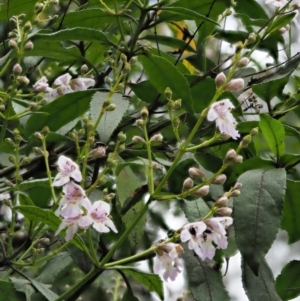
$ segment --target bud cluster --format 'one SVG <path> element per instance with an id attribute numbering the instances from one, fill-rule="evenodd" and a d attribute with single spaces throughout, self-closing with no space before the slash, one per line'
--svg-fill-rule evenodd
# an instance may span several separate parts
<path id="1" fill-rule="evenodd" d="M 239 156 L 234 149 L 230 149 L 227 153 L 223 162 L 225 163 L 223 164 L 231 164 L 229 165 L 239 164 L 243 162 L 243 158 L 240 154 Z M 240 143 L 243 144 L 244 138 L 243 141 Z M 246 140 L 248 141 L 248 137 Z M 251 138 L 249 135 L 248 136 Z M 246 142 L 245 143 L 246 145 Z"/>

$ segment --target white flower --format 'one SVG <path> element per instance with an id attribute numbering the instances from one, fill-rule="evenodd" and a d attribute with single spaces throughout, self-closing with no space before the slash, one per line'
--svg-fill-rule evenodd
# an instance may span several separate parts
<path id="1" fill-rule="evenodd" d="M 180 256 L 182 252 L 182 248 L 179 244 L 169 243 L 167 244 L 159 247 L 156 252 L 157 253 L 157 257 L 155 258 L 154 265 L 154 271 L 156 274 L 160 274 L 163 270 L 163 277 L 166 282 L 169 278 L 172 281 L 174 281 L 179 273 L 181 272 L 182 268 L 182 264 L 180 260 Z"/>
<path id="2" fill-rule="evenodd" d="M 55 89 L 48 87 L 46 91 L 48 92 L 44 94 L 43 98 L 46 100 L 51 100 L 49 101 L 56 99 L 59 95 L 59 94 L 57 90 L 58 89 Z"/>
<path id="3" fill-rule="evenodd" d="M 75 181 L 79 182 L 82 180 L 82 176 L 78 165 L 70 159 L 67 157 L 63 155 L 61 155 L 58 160 L 58 167 L 59 173 L 55 176 L 54 181 L 51 186 L 61 186 L 69 182 L 72 177 Z"/>
<path id="4" fill-rule="evenodd" d="M 287 0 L 266 0 L 265 3 L 268 4 L 272 4 L 277 7 L 282 7 L 287 4 Z"/>
<path id="5" fill-rule="evenodd" d="M 63 229 L 67 228 L 65 238 L 67 241 L 73 238 L 75 234 L 78 230 L 79 228 L 83 228 L 85 229 L 89 226 L 86 226 L 82 219 L 82 215 L 80 214 L 74 217 L 64 218 L 55 234 L 55 236 L 59 234 Z"/>
<path id="6" fill-rule="evenodd" d="M 33 86 L 33 91 L 40 92 L 46 92 L 49 86 L 48 83 L 48 79 L 44 76 L 42 76 Z"/>
<path id="7" fill-rule="evenodd" d="M 224 133 L 230 136 L 234 139 L 236 139 L 241 136 L 240 135 L 236 129 L 235 130 L 236 121 L 231 112 L 231 111 L 234 107 L 232 103 L 231 103 L 229 99 L 223 99 L 225 100 L 218 101 L 212 104 L 208 112 L 207 119 L 210 121 L 216 121 L 216 124 L 219 129 L 221 133 Z"/>
<path id="8" fill-rule="evenodd" d="M 95 80 L 90 78 L 79 77 L 71 81 L 71 86 L 74 91 L 83 91 L 88 89 L 89 87 L 93 87 L 95 84 Z"/>
<path id="9" fill-rule="evenodd" d="M 107 203 L 103 201 L 100 200 L 93 203 L 92 207 L 89 211 L 87 215 L 83 217 L 84 222 L 87 226 L 92 224 L 94 229 L 101 233 L 106 233 L 110 231 L 110 229 L 113 231 L 117 233 L 118 232 L 115 226 L 110 217 L 110 205 Z"/>
<path id="10" fill-rule="evenodd" d="M 92 209 L 92 207 L 91 203 L 87 197 L 86 196 L 85 192 L 80 186 L 76 184 L 71 181 L 71 182 L 67 183 L 63 188 L 63 191 L 64 195 L 59 204 L 59 206 L 55 213 L 57 214 L 55 215 L 60 215 L 65 218 L 73 218 L 79 215 L 84 213 L 84 212 L 82 208 L 83 206 L 87 212 L 88 211 Z"/>
<path id="11" fill-rule="evenodd" d="M 70 74 L 68 73 L 67 73 L 60 76 L 54 81 L 54 85 L 59 86 L 57 90 L 59 95 L 62 95 L 73 92 L 73 91 L 70 85 L 70 82 L 72 78 Z"/>

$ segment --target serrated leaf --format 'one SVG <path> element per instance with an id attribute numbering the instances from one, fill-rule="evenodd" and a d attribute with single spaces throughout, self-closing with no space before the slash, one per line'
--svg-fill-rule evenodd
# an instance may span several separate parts
<path id="1" fill-rule="evenodd" d="M 276 237 L 280 222 L 283 206 L 283 202 L 285 193 L 286 179 L 286 173 L 284 169 L 275 169 L 269 170 L 259 169 L 245 172 L 238 178 L 237 182 L 242 183 L 241 195 L 234 199 L 234 224 L 237 244 L 242 255 L 254 273 L 257 275 L 260 263 L 270 248 Z"/>
<path id="2" fill-rule="evenodd" d="M 129 101 L 120 94 L 115 93 L 111 98 L 111 103 L 116 105 L 115 111 L 110 111 L 105 113 L 97 127 L 97 131 L 99 135 L 102 142 L 107 143 L 116 128 L 122 119 L 123 116 L 127 110 L 129 105 Z M 97 92 L 93 95 L 90 107 L 91 116 L 94 122 L 97 120 L 102 108 L 103 103 L 109 96 L 109 92 Z"/>
<path id="3" fill-rule="evenodd" d="M 299 220 L 300 212 L 300 204 L 299 200 L 300 190 L 300 182 L 298 181 L 287 180 L 287 188 L 285 198 L 284 208 L 281 223 L 281 228 L 287 231 L 289 238 L 289 242 L 290 244 L 300 240 L 300 218 Z"/>
<path id="4" fill-rule="evenodd" d="M 96 92 L 93 90 L 89 90 L 85 91 L 80 91 L 72 93 L 69 93 L 58 98 L 46 105 L 40 108 L 34 112 L 44 113 L 43 117 L 39 114 L 33 114 L 29 119 L 26 125 L 25 130 L 26 135 L 29 136 L 37 131 L 41 131 L 44 127 L 44 126 L 48 126 L 50 130 L 54 132 L 58 130 L 63 126 L 72 121 L 83 114 L 88 111 L 92 96 Z"/>
<path id="5" fill-rule="evenodd" d="M 70 256 L 67 252 L 63 252 L 56 255 L 49 260 L 43 267 L 39 273 L 38 278 L 37 276 L 36 280 L 43 283 L 50 284 L 54 281 L 58 274 L 65 269 L 73 262 L 71 257 Z"/>
<path id="6" fill-rule="evenodd" d="M 193 113 L 193 110 L 191 93 L 188 82 L 181 72 L 173 65 L 164 58 L 153 55 L 149 55 L 145 56 L 139 56 L 139 60 L 142 64 L 149 79 L 155 88 L 163 95 L 165 90 L 168 86 L 172 90 L 173 94 L 172 98 L 175 100 L 178 99 L 182 99 L 182 107 L 186 109 L 189 113 Z"/>
<path id="7" fill-rule="evenodd" d="M 284 154 L 285 150 L 284 137 L 285 139 L 285 131 L 283 126 L 281 122 L 275 119 L 274 119 L 267 114 L 262 114 L 261 113 L 260 118 L 259 126 L 270 148 L 273 153 L 278 159 Z"/>
<path id="8" fill-rule="evenodd" d="M 221 273 L 218 269 L 214 269 L 213 266 L 206 261 L 202 261 L 200 258 L 195 255 L 193 251 L 189 250 L 185 244 L 184 249 L 183 258 L 185 263 L 187 276 L 188 280 L 188 287 L 192 295 L 194 301 L 200 301 L 220 301 L 218 300 L 226 301 L 230 300 L 227 292 L 222 281 Z"/>
<path id="9" fill-rule="evenodd" d="M 294 260 L 290 262 L 282 269 L 282 270 L 280 275 L 276 278 L 276 282 L 275 284 L 276 290 L 283 301 L 289 300 L 294 298 L 300 295 L 300 261 Z"/>
<path id="10" fill-rule="evenodd" d="M 31 282 L 34 287 L 49 301 L 55 301 L 59 296 L 49 289 L 49 285 L 46 285 L 33 279 L 30 279 Z"/>
<path id="11" fill-rule="evenodd" d="M 256 276 L 244 260 L 242 260 L 242 280 L 245 291 L 250 301 L 281 301 L 281 300 L 277 293 L 276 293 L 273 274 L 265 259 L 264 258 L 261 262 L 258 273 L 258 276 Z"/>
<path id="12" fill-rule="evenodd" d="M 113 268 L 117 269 L 122 270 L 125 274 L 133 277 L 141 284 L 151 291 L 155 292 L 163 301 L 164 298 L 163 287 L 163 283 L 159 276 L 157 275 L 143 272 L 131 267 L 121 266 L 116 266 Z"/>
<path id="13" fill-rule="evenodd" d="M 17 292 L 18 291 L 24 293 L 26 296 L 26 301 L 30 301 L 31 299 L 32 294 L 36 293 L 35 292 L 35 290 L 32 286 L 30 281 L 26 279 L 18 278 L 14 277 L 10 277 L 10 279 L 14 285 L 14 286 Z"/>

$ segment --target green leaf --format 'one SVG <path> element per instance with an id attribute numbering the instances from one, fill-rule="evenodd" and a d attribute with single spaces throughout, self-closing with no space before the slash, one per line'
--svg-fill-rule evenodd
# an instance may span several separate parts
<path id="1" fill-rule="evenodd" d="M 33 114 L 29 119 L 26 125 L 25 130 L 26 135 L 29 136 L 37 131 L 41 131 L 45 126 L 49 126 L 50 130 L 54 132 L 58 130 L 63 126 L 72 121 L 76 118 L 82 115 L 88 111 L 92 96 L 96 92 L 93 90 L 89 90 L 85 91 L 80 91 L 72 93 L 67 94 L 60 97 L 51 102 L 34 112 L 45 113 L 42 119 L 40 114 Z"/>
<path id="2" fill-rule="evenodd" d="M 36 179 L 25 181 L 22 182 L 19 186 L 19 190 L 24 191 L 24 190 L 28 190 L 37 187 L 44 187 L 49 188 L 50 186 L 48 177 L 43 179 Z"/>
<path id="3" fill-rule="evenodd" d="M 59 296 L 49 289 L 49 285 L 44 284 L 33 279 L 30 279 L 31 282 L 34 287 L 49 301 L 55 301 Z"/>
<path id="4" fill-rule="evenodd" d="M 285 199 L 283 214 L 281 224 L 281 228 L 287 231 L 289 238 L 289 242 L 290 244 L 300 240 L 300 218 L 299 220 L 300 212 L 300 204 L 299 200 L 300 190 L 300 182 L 298 181 L 287 180 L 287 188 L 286 192 Z"/>
<path id="5" fill-rule="evenodd" d="M 277 292 L 283 301 L 289 300 L 294 298 L 300 295 L 300 261 L 294 260 L 290 262 L 282 269 L 281 273 L 276 279 L 275 287 Z"/>
<path id="6" fill-rule="evenodd" d="M 73 261 L 69 254 L 66 252 L 62 252 L 51 258 L 46 264 L 39 272 L 39 274 L 36 280 L 42 283 L 49 284 L 53 283 L 58 274 L 69 267 Z"/>
<path id="7" fill-rule="evenodd" d="M 0 300 L 11 301 L 24 301 L 24 295 L 20 293 L 17 292 L 15 287 L 14 287 L 13 283 L 8 282 L 0 280 Z"/>
<path id="8" fill-rule="evenodd" d="M 283 202 L 285 193 L 286 179 L 286 173 L 284 169 L 275 169 L 269 170 L 259 169 L 245 172 L 238 178 L 237 182 L 242 183 L 241 195 L 234 199 L 234 225 L 236 233 L 236 241 L 242 255 L 254 273 L 258 276 L 259 265 L 270 248 L 275 238 L 279 227 L 283 206 Z"/>
<path id="9" fill-rule="evenodd" d="M 35 206 L 32 200 L 25 194 L 21 192 L 19 194 L 18 192 L 18 196 L 19 204 L 22 206 Z"/>
<path id="10" fill-rule="evenodd" d="M 268 103 L 276 96 L 278 96 L 282 95 L 282 92 L 289 79 L 288 77 L 284 77 L 284 78 L 276 80 L 269 81 L 265 83 L 254 85 L 252 85 L 252 89 L 255 94 Z"/>
<path id="11" fill-rule="evenodd" d="M 122 298 L 122 301 L 139 301 L 139 299 L 133 295 L 133 294 L 131 290 L 127 289 L 124 294 Z"/>
<path id="12" fill-rule="evenodd" d="M 35 4 L 36 4 L 36 0 L 22 0 L 21 2 L 18 0 L 3 0 L 5 1 L 1 1 L 0 8 L 0 21 L 4 21 L 4 20 L 8 22 L 10 17 L 17 15 L 20 15 L 21 13 L 25 14 L 25 20 L 30 19 L 33 13 Z"/>
<path id="13" fill-rule="evenodd" d="M 198 82 L 199 76 L 195 75 L 187 75 L 185 76 L 191 86 L 191 91 L 193 106 L 195 113 L 201 113 L 210 103 L 212 99 L 215 94 L 216 88 L 215 82 L 214 80 L 210 78 L 206 78 Z"/>
<path id="14" fill-rule="evenodd" d="M 165 59 L 154 55 L 149 55 L 145 56 L 140 56 L 139 59 L 141 62 L 149 79 L 155 88 L 163 95 L 165 90 L 168 86 L 172 91 L 174 100 L 178 99 L 182 99 L 182 107 L 188 111 L 189 113 L 193 113 L 193 110 L 191 93 L 188 82 L 183 75 L 179 72 L 177 68 Z"/>
<path id="15" fill-rule="evenodd" d="M 16 291 L 24 293 L 26 296 L 26 301 L 30 301 L 31 299 L 32 294 L 36 293 L 35 292 L 35 290 L 32 286 L 30 281 L 26 279 L 18 278 L 14 277 L 10 277 L 10 279 L 14 285 Z"/>
<path id="16" fill-rule="evenodd" d="M 281 122 L 275 119 L 274 119 L 267 114 L 262 114 L 261 113 L 260 118 L 259 126 L 261 130 L 263 135 L 268 143 L 269 146 L 274 155 L 279 159 L 284 153 L 285 151 L 285 143 L 284 145 L 285 132 L 284 128 Z"/>
<path id="17" fill-rule="evenodd" d="M 288 23 L 289 25 L 296 15 L 296 12 L 291 12 L 291 13 L 279 15 L 270 23 L 270 28 L 269 26 L 266 30 L 266 34 L 270 34 L 273 32 L 277 32 L 280 28 L 285 27 Z"/>
<path id="18" fill-rule="evenodd" d="M 185 245 L 184 250 L 183 257 L 185 264 L 188 281 L 188 287 L 192 294 L 193 300 L 198 301 L 218 301 L 220 300 L 225 301 L 230 300 L 227 292 L 224 287 L 222 280 L 221 272 L 217 269 L 212 266 L 212 264 L 206 261 L 203 261 L 195 255 L 193 251 L 189 250 Z"/>
<path id="19" fill-rule="evenodd" d="M 163 287 L 163 283 L 159 276 L 157 275 L 143 272 L 131 267 L 121 266 L 116 266 L 113 268 L 117 269 L 122 270 L 125 274 L 133 277 L 141 284 L 151 291 L 156 292 L 159 297 L 163 300 L 164 298 Z"/>
<path id="20" fill-rule="evenodd" d="M 146 80 L 138 83 L 129 83 L 128 85 L 132 90 L 138 98 L 139 98 L 143 101 L 148 103 L 152 103 L 156 98 L 159 94 L 155 87 L 153 85 L 150 80 Z M 162 97 L 164 96 L 160 96 L 160 100 Z M 147 93 L 144 92 L 147 91 Z"/>
<path id="21" fill-rule="evenodd" d="M 202 198 L 199 198 L 195 200 L 183 200 L 179 202 L 180 206 L 189 222 L 193 222 L 202 218 L 210 211 L 210 209 L 207 204 L 206 204 Z"/>
<path id="22" fill-rule="evenodd" d="M 123 116 L 129 107 L 129 103 L 128 99 L 122 97 L 122 95 L 115 93 L 111 98 L 111 104 L 115 104 L 116 106 L 115 110 L 111 111 L 105 113 L 97 127 L 97 131 L 99 135 L 102 142 L 107 143 L 116 128 L 122 119 Z M 109 92 L 97 92 L 93 95 L 90 107 L 91 116 L 94 122 L 97 120 L 102 108 L 104 101 L 109 98 Z"/>
<path id="23" fill-rule="evenodd" d="M 298 154 L 284 154 L 284 155 L 280 157 L 280 163 L 281 167 L 287 167 L 295 165 L 299 163 L 300 161 L 300 155 Z"/>
<path id="24" fill-rule="evenodd" d="M 95 41 L 99 43 L 110 44 L 112 44 L 109 40 L 105 33 L 95 29 L 89 28 L 76 27 L 74 28 L 68 29 L 64 29 L 56 32 L 47 34 L 43 33 L 39 33 L 35 34 L 32 38 L 32 41 L 35 42 L 38 40 L 47 41 L 59 41 L 72 40 L 91 41 Z"/>
<path id="25" fill-rule="evenodd" d="M 265 259 L 264 258 L 261 262 L 258 273 L 258 276 L 256 276 L 244 260 L 242 260 L 242 279 L 244 288 L 247 295 L 250 301 L 281 301 L 281 300 L 276 292 L 274 283 L 274 279 L 273 274 Z"/>

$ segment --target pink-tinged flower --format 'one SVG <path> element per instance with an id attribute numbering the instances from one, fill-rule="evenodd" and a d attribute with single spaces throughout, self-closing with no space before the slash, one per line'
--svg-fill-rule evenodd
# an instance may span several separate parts
<path id="1" fill-rule="evenodd" d="M 182 264 L 180 260 L 180 256 L 182 252 L 182 248 L 179 244 L 169 243 L 167 244 L 159 247 L 156 252 L 157 253 L 157 257 L 155 258 L 154 267 L 154 273 L 159 274 L 163 271 L 163 277 L 166 282 L 169 278 L 172 281 L 174 281 L 179 273 L 182 271 Z"/>
<path id="2" fill-rule="evenodd" d="M 33 86 L 33 91 L 36 92 L 46 92 L 49 86 L 48 83 L 48 79 L 44 76 L 42 76 Z"/>
<path id="3" fill-rule="evenodd" d="M 54 89 L 49 87 L 48 86 L 47 91 L 44 95 L 43 97 L 45 100 L 49 100 L 50 101 L 56 99 L 58 96 L 59 98 L 59 95 L 57 89 Z"/>
<path id="4" fill-rule="evenodd" d="M 106 233 L 110 231 L 110 229 L 115 232 L 117 233 L 118 232 L 114 224 L 111 219 L 110 215 L 110 205 L 107 203 L 103 201 L 99 200 L 99 201 L 94 202 L 91 209 L 86 216 L 83 217 L 84 222 L 87 226 L 88 224 L 92 224 L 94 229 L 101 233 Z"/>
<path id="5" fill-rule="evenodd" d="M 58 160 L 58 167 L 59 173 L 55 176 L 54 181 L 51 186 L 61 186 L 69 182 L 72 177 L 75 181 L 79 182 L 82 180 L 82 176 L 78 165 L 70 159 L 67 157 L 63 155 L 61 155 Z"/>
<path id="6" fill-rule="evenodd" d="M 71 86 L 74 91 L 83 91 L 88 89 L 89 88 L 94 86 L 95 84 L 95 80 L 90 78 L 79 77 L 77 78 L 72 80 L 71 82 Z"/>
<path id="7" fill-rule="evenodd" d="M 70 82 L 72 78 L 70 74 L 68 73 L 67 73 L 60 76 L 54 81 L 54 85 L 57 86 L 59 86 L 57 90 L 59 95 L 62 95 L 67 94 L 73 92 L 73 91 L 70 85 Z"/>
<path id="8" fill-rule="evenodd" d="M 80 213 L 79 215 L 72 217 L 64 218 L 61 223 L 55 234 L 55 236 L 59 234 L 63 229 L 67 228 L 66 233 L 65 239 L 68 241 L 68 240 L 72 239 L 80 227 L 81 228 L 85 229 L 89 226 L 86 226 L 82 219 L 82 215 Z"/>
<path id="9" fill-rule="evenodd" d="M 231 103 L 229 99 L 223 99 L 225 100 L 218 101 L 212 104 L 208 112 L 207 119 L 210 121 L 216 121 L 216 124 L 219 129 L 221 133 L 224 133 L 230 136 L 234 139 L 236 139 L 241 136 L 240 135 L 236 129 L 235 130 L 236 121 L 231 112 L 231 111 L 234 107 L 232 103 Z"/>
<path id="10" fill-rule="evenodd" d="M 59 206 L 55 213 L 65 218 L 72 218 L 79 215 L 84 213 L 83 207 L 86 211 L 88 211 L 92 209 L 92 205 L 90 201 L 86 196 L 85 192 L 80 186 L 76 184 L 71 181 L 72 182 L 68 182 L 63 188 L 64 197 L 60 200 Z"/>
<path id="11" fill-rule="evenodd" d="M 282 7 L 287 4 L 287 0 L 266 0 L 265 3 L 268 4 L 272 4 L 277 7 Z"/>
<path id="12" fill-rule="evenodd" d="M 226 91 L 230 91 L 235 92 L 243 89 L 244 87 L 244 79 L 240 78 L 236 78 L 238 79 L 233 79 L 229 81 L 227 85 L 225 86 L 224 90 Z"/>

